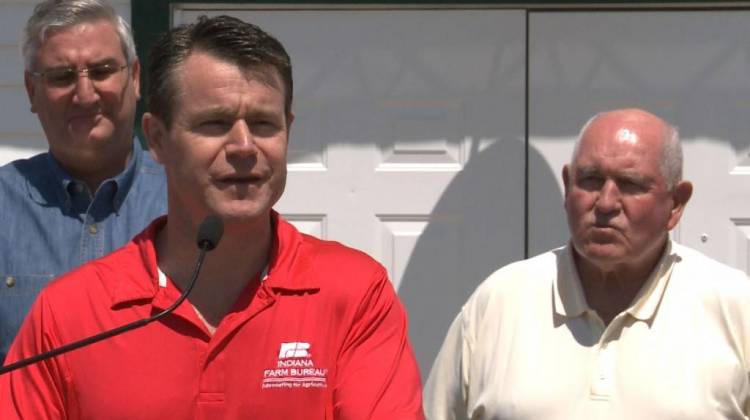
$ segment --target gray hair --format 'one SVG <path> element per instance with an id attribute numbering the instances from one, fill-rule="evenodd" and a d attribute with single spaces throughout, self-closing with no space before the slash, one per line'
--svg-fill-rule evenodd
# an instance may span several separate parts
<path id="1" fill-rule="evenodd" d="M 683 153 L 678 128 L 662 120 L 664 127 L 664 133 L 662 139 L 662 148 L 660 160 L 660 171 L 666 182 L 668 189 L 671 190 L 682 180 L 683 170 Z M 584 133 L 595 120 L 612 111 L 605 111 L 597 114 L 590 118 L 583 126 L 575 142 L 574 149 L 571 158 L 571 166 L 579 154 L 581 142 Z"/>
<path id="2" fill-rule="evenodd" d="M 36 6 L 24 29 L 22 41 L 22 52 L 26 71 L 32 70 L 34 58 L 40 47 L 50 35 L 58 31 L 83 23 L 103 20 L 111 23 L 115 29 L 119 37 L 124 55 L 128 64 L 132 64 L 137 57 L 134 43 L 130 26 L 114 9 L 106 0 L 45 0 Z"/>

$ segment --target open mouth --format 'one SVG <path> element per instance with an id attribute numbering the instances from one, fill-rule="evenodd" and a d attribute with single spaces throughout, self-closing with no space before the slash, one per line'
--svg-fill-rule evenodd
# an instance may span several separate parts
<path id="1" fill-rule="evenodd" d="M 234 175 L 222 177 L 217 180 L 219 184 L 226 185 L 254 185 L 258 184 L 262 182 L 262 177 L 251 175 Z"/>

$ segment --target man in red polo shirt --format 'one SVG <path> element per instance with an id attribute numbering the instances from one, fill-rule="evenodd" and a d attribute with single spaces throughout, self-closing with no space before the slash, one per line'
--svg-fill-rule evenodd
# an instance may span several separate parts
<path id="1" fill-rule="evenodd" d="M 9 363 L 148 316 L 167 308 L 187 286 L 199 251 L 194 244 L 198 225 L 207 215 L 216 214 L 224 221 L 224 238 L 208 257 L 191 296 L 169 316 L 144 327 L 0 376 L 0 418 L 215 419 L 422 419 L 419 373 L 407 338 L 406 316 L 383 267 L 361 252 L 301 234 L 271 209 L 284 191 L 289 128 L 291 124 L 292 80 L 290 59 L 278 41 L 255 26 L 222 15 L 177 28 L 165 35 L 152 50 L 149 71 L 149 110 L 142 122 L 154 158 L 165 166 L 168 180 L 168 216 L 155 221 L 128 245 L 57 280 L 41 293 L 7 357 Z"/>

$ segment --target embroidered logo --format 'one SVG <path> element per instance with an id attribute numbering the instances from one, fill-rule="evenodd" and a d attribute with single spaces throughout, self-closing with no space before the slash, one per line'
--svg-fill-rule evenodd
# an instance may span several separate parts
<path id="1" fill-rule="evenodd" d="M 281 343 L 278 359 L 291 358 L 299 358 L 308 357 L 309 355 L 308 351 L 310 347 L 310 343 L 300 342 L 292 342 L 288 343 Z"/>
<path id="2" fill-rule="evenodd" d="M 264 369 L 262 385 L 262 389 L 275 388 L 327 388 L 327 377 L 328 369 L 317 367 L 312 357 L 310 342 L 283 342 L 280 346 L 275 368 Z"/>

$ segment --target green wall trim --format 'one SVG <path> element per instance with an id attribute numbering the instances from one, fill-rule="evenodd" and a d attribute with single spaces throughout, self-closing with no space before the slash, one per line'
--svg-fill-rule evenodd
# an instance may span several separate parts
<path id="1" fill-rule="evenodd" d="M 138 103 L 137 108 L 135 126 L 136 133 L 145 145 L 145 137 L 142 132 L 141 127 L 141 117 L 145 110 L 145 100 L 147 85 L 146 77 L 148 65 L 148 48 L 156 41 L 158 36 L 170 26 L 169 17 L 170 4 L 173 1 L 165 0 L 131 0 L 131 19 L 134 39 L 138 56 L 141 64 L 141 99 Z"/>

